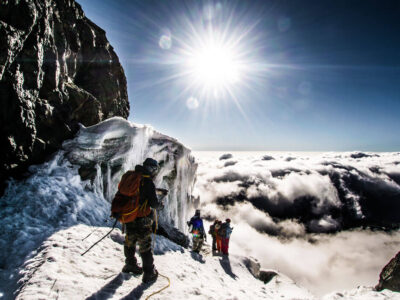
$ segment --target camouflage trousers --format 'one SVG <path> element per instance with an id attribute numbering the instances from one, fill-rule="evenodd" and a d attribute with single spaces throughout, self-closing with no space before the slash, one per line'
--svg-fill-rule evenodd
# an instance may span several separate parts
<path id="1" fill-rule="evenodd" d="M 136 245 L 138 245 L 140 254 L 151 251 L 152 243 L 152 226 L 153 220 L 149 217 L 136 218 L 133 222 L 125 223 L 126 229 L 126 233 L 124 247 L 124 252 L 126 259 L 126 263 L 133 265 L 137 262 L 135 257 Z"/>
<path id="2" fill-rule="evenodd" d="M 193 236 L 193 251 L 200 252 L 201 249 L 203 244 L 204 240 L 202 236 Z"/>

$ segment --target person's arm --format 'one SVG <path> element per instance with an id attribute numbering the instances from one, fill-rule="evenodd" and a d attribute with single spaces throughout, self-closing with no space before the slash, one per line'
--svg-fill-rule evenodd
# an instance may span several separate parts
<path id="1" fill-rule="evenodd" d="M 158 209 L 163 207 L 162 202 L 158 200 L 156 193 L 156 189 L 154 184 L 152 180 L 150 179 L 143 179 L 142 188 L 143 193 L 142 194 L 144 198 L 148 201 L 148 205 L 153 208 Z"/>
<path id="2" fill-rule="evenodd" d="M 200 231 L 201 229 L 201 234 L 202 234 L 206 242 L 207 240 L 207 236 L 204 228 L 203 221 L 201 223 L 201 227 Z"/>

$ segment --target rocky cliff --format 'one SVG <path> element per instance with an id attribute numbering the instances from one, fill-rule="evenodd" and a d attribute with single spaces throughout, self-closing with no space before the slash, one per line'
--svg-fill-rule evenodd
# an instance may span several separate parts
<path id="1" fill-rule="evenodd" d="M 0 2 L 0 98 L 2 104 L 0 122 L 2 153 L 0 157 L 1 183 L 10 175 L 18 175 L 30 164 L 43 161 L 47 155 L 59 148 L 63 140 L 74 135 L 79 128 L 78 123 L 88 126 L 113 116 L 129 117 L 129 106 L 125 74 L 117 56 L 106 38 L 106 32 L 86 18 L 79 4 L 72 0 L 5 0 Z"/>
<path id="2" fill-rule="evenodd" d="M 398 252 L 396 256 L 390 260 L 390 262 L 383 268 L 379 277 L 379 282 L 377 286 L 376 285 L 376 290 L 380 291 L 384 289 L 388 289 L 393 291 L 400 292 L 400 252 Z"/>

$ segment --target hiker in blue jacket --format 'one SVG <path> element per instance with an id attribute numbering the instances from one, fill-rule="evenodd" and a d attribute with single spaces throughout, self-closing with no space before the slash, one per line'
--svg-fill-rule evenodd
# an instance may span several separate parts
<path id="1" fill-rule="evenodd" d="M 191 227 L 190 232 L 193 236 L 193 248 L 192 246 L 193 251 L 199 253 L 202 247 L 204 240 L 206 240 L 206 236 L 203 224 L 203 221 L 200 216 L 200 211 L 201 210 L 197 209 L 194 216 L 192 217 L 190 221 L 187 222 L 188 226 Z"/>

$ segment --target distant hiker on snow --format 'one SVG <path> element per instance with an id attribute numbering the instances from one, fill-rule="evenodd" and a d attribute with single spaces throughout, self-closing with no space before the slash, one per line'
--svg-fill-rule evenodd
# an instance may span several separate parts
<path id="1" fill-rule="evenodd" d="M 216 251 L 217 250 L 216 243 L 216 230 L 215 226 L 217 225 L 218 221 L 218 219 L 216 219 L 212 225 L 210 227 L 208 232 L 212 237 L 212 251 Z"/>
<path id="2" fill-rule="evenodd" d="M 136 165 L 135 170 L 126 172 L 122 177 L 118 187 L 118 191 L 113 199 L 111 208 L 112 212 L 112 216 L 120 221 L 126 229 L 126 234 L 124 246 L 125 265 L 121 271 L 125 273 L 132 273 L 136 275 L 143 274 L 142 280 L 144 283 L 156 281 L 158 273 L 153 263 L 154 262 L 152 250 L 152 239 L 153 209 L 164 209 L 163 203 L 157 198 L 155 186 L 152 179 L 155 177 L 159 170 L 159 166 L 157 161 L 148 157 L 141 165 Z M 136 244 L 138 244 L 143 268 L 138 265 L 135 255 L 136 249 Z M 165 196 L 169 191 L 166 190 L 156 189 Z"/>
<path id="3" fill-rule="evenodd" d="M 222 222 L 223 221 L 218 220 L 215 226 L 216 243 L 216 247 L 218 252 L 221 252 L 222 248 L 221 250 L 221 244 L 222 242 L 221 237 L 219 233 L 219 229 L 221 228 Z"/>
<path id="4" fill-rule="evenodd" d="M 190 221 L 187 222 L 188 226 L 191 227 L 190 233 L 192 233 L 193 237 L 193 251 L 199 253 L 202 247 L 205 238 L 206 241 L 206 236 L 203 224 L 203 222 L 200 216 L 200 211 L 201 210 L 197 209 L 194 216 L 192 217 Z"/>
<path id="5" fill-rule="evenodd" d="M 231 220 L 229 218 L 223 223 L 222 223 L 220 228 L 219 229 L 218 233 L 221 238 L 221 249 L 223 254 L 225 255 L 229 255 L 228 251 L 229 247 L 229 240 L 233 229 L 230 225 Z"/>

